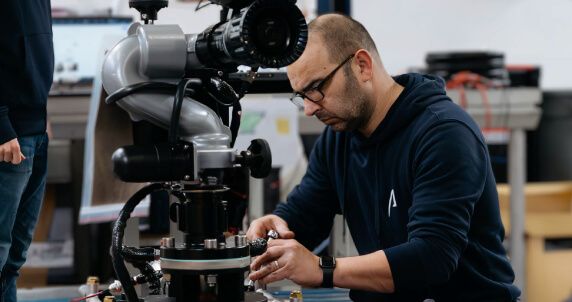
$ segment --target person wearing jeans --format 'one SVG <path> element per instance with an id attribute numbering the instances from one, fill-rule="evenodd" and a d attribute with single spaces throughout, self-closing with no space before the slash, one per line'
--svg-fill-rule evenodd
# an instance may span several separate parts
<path id="1" fill-rule="evenodd" d="M 0 302 L 16 302 L 16 281 L 20 270 L 26 259 L 27 251 L 32 239 L 35 226 L 38 219 L 45 189 L 48 139 L 46 132 L 47 117 L 46 110 L 47 96 L 53 80 L 54 62 L 51 9 L 50 0 L 5 0 L 0 15 L 0 83 Z"/>
<path id="2" fill-rule="evenodd" d="M 0 162 L 0 209 L 0 220 L 3 224 L 0 228 L 0 253 L 3 267 L 0 286 L 3 294 L 3 301 L 16 301 L 16 279 L 19 274 L 18 272 L 26 260 L 26 253 L 32 239 L 36 223 L 38 219 L 44 192 L 46 177 L 48 139 L 46 133 L 18 138 L 21 151 L 26 159 L 17 165 L 7 162 Z"/>

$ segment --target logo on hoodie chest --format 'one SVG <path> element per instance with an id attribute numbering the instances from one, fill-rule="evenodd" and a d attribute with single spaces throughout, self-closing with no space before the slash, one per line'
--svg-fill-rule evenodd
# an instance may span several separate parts
<path id="1" fill-rule="evenodd" d="M 388 212 L 388 217 L 391 217 L 391 209 L 397 207 L 397 203 L 394 190 L 393 188 L 390 193 L 389 199 L 388 202 L 388 209 L 387 214 Z"/>

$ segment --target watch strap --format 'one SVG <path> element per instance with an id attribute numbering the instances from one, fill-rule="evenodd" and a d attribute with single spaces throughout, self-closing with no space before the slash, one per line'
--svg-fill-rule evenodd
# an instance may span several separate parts
<path id="1" fill-rule="evenodd" d="M 333 279 L 334 268 L 332 267 L 322 267 L 323 275 L 323 280 L 321 286 L 323 288 L 334 288 Z"/>

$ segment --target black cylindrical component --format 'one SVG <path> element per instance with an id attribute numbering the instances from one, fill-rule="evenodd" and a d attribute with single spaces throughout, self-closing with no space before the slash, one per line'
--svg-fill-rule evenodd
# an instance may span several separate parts
<path id="1" fill-rule="evenodd" d="M 257 238 L 249 243 L 250 247 L 250 255 L 253 257 L 258 256 L 262 254 L 266 251 L 267 245 L 267 240 L 263 238 Z"/>
<path id="2" fill-rule="evenodd" d="M 113 153 L 112 157 L 114 173 L 123 181 L 128 182 L 152 182 L 169 181 L 192 180 L 194 176 L 193 153 L 193 149 L 192 145 L 179 145 L 172 147 L 166 144 L 162 145 L 141 146 L 133 145 L 120 148 Z"/>
<path id="3" fill-rule="evenodd" d="M 238 297 L 244 297 L 244 270 L 236 270 L 223 274 L 219 274 L 217 277 L 218 285 L 218 297 L 217 301 L 236 301 Z"/>
<path id="4" fill-rule="evenodd" d="M 200 245 L 206 239 L 221 239 L 224 233 L 228 228 L 228 216 L 226 202 L 222 200 L 222 196 L 229 189 L 224 187 L 206 187 L 197 190 L 193 190 L 185 193 L 187 200 L 178 207 L 178 217 L 177 221 L 180 230 L 185 233 L 185 239 L 187 246 L 193 246 Z"/>
<path id="5" fill-rule="evenodd" d="M 249 6 L 243 9 L 235 16 L 226 22 L 218 24 L 191 38 L 189 49 L 194 50 L 188 55 L 197 57 L 187 61 L 190 62 L 199 62 L 204 66 L 187 66 L 187 71 L 201 67 L 221 68 L 225 70 L 234 69 L 239 65 L 271 67 L 276 68 L 286 66 L 292 63 L 300 57 L 306 45 L 308 32 L 306 22 L 302 13 L 292 0 L 256 0 Z"/>

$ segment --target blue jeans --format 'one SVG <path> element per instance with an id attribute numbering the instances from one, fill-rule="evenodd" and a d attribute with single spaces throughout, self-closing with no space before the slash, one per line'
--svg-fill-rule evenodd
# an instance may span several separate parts
<path id="1" fill-rule="evenodd" d="M 47 151 L 48 139 L 46 134 L 18 138 L 21 150 L 26 159 L 17 165 L 5 162 L 0 162 L 0 269 L 0 302 L 16 302 L 16 280 L 19 275 L 19 271 L 26 259 L 27 251 L 32 239 L 36 223 L 38 219 L 45 189 L 47 162 Z"/>

